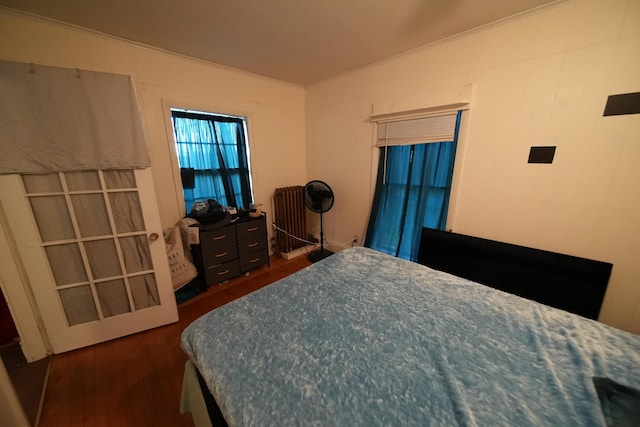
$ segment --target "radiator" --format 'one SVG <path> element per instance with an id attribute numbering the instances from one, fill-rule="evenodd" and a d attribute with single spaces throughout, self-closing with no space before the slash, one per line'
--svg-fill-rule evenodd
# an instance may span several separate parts
<path id="1" fill-rule="evenodd" d="M 305 242 L 298 240 L 292 236 L 306 240 L 307 238 L 306 214 L 303 196 L 303 186 L 290 186 L 292 187 L 277 188 L 274 193 L 274 222 L 277 227 L 274 232 L 275 242 L 280 252 L 289 252 L 300 247 L 305 246 Z M 284 230 L 285 232 L 279 230 Z"/>

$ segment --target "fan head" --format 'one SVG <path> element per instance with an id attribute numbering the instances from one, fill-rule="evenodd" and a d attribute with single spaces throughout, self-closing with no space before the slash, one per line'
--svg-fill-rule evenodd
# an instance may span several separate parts
<path id="1" fill-rule="evenodd" d="M 304 188 L 304 198 L 306 207 L 316 213 L 322 213 L 326 212 L 332 208 L 334 201 L 334 197 L 332 189 L 324 181 L 314 180 L 307 183 Z"/>

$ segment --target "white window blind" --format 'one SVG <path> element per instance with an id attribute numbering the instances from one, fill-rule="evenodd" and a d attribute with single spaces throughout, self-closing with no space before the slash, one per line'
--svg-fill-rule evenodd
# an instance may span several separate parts
<path id="1" fill-rule="evenodd" d="M 420 143 L 428 143 L 453 141 L 455 134 L 457 112 L 449 112 L 442 115 L 424 117 L 395 121 L 379 122 L 377 126 L 377 137 L 376 146 L 408 145 Z"/>

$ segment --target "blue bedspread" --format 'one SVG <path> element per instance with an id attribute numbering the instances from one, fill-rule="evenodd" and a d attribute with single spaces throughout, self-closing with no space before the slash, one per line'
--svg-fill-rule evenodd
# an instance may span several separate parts
<path id="1" fill-rule="evenodd" d="M 605 325 L 365 248 L 353 248 L 341 252 L 258 291 L 219 308 L 199 318 L 183 332 L 182 345 L 206 381 L 229 425 L 280 426 L 464 425 L 469 426 L 601 426 L 605 422 L 592 379 L 600 376 L 636 389 L 640 388 L 640 337 Z"/>

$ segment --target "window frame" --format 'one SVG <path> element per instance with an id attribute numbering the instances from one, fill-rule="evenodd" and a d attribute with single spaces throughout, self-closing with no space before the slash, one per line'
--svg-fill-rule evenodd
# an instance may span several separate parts
<path id="1" fill-rule="evenodd" d="M 378 149 L 377 162 L 375 181 L 371 191 L 371 209 L 364 241 L 365 246 L 372 247 L 375 232 L 371 225 L 382 212 L 379 208 L 381 202 L 384 198 L 379 195 L 378 190 L 382 191 L 383 187 L 392 188 L 400 184 L 390 182 L 386 172 L 388 150 L 395 149 L 399 147 L 411 147 L 408 162 L 409 171 L 412 169 L 414 149 L 419 146 L 427 146 L 431 144 L 452 144 L 451 164 L 447 171 L 447 183 L 444 196 L 444 222 L 439 224 L 437 228 L 448 229 L 453 222 L 458 189 L 457 184 L 460 168 L 454 166 L 460 161 L 461 145 L 460 138 L 461 134 L 460 130 L 464 127 L 466 108 L 461 108 L 454 111 L 445 106 L 441 109 L 431 108 L 428 114 L 393 114 L 370 116 L 371 122 L 375 124 L 376 130 L 372 149 Z M 399 257 L 403 246 L 403 240 L 401 237 L 396 247 L 391 249 L 378 243 L 376 249 Z M 438 185 L 418 186 L 407 182 L 405 196 L 405 204 L 411 192 L 419 188 L 430 188 L 437 191 L 442 191 L 443 187 Z M 401 257 L 414 260 L 418 253 L 407 253 L 406 246 Z M 421 218 L 421 227 L 425 227 L 428 209 Z M 401 236 L 405 230 L 404 217 L 399 224 Z M 395 125 L 393 129 L 389 129 L 391 124 Z M 411 241 L 412 249 L 415 241 Z"/>
<path id="2" fill-rule="evenodd" d="M 172 205 L 173 216 L 177 218 L 181 218 L 188 214 L 191 207 L 186 205 L 175 136 L 172 111 L 176 111 L 225 117 L 237 118 L 242 120 L 245 140 L 250 197 L 252 201 L 255 200 L 254 193 L 255 195 L 251 154 L 251 133 L 252 124 L 251 115 L 249 112 L 226 107 L 218 107 L 206 104 L 197 104 L 188 102 L 163 99 L 162 104 L 163 113 L 165 120 L 165 127 L 168 147 L 170 151 L 173 187 L 175 192 L 175 201 Z M 167 182 L 163 181 L 166 185 L 172 185 Z"/>

